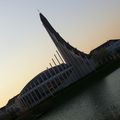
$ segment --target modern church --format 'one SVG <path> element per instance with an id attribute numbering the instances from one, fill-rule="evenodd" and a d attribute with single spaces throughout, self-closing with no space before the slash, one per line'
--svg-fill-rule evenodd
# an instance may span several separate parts
<path id="1" fill-rule="evenodd" d="M 54 65 L 50 64 L 51 68 L 47 68 L 47 69 L 36 76 L 28 83 L 18 95 L 8 101 L 8 104 L 0 110 L 0 119 L 2 115 L 3 116 L 8 115 L 13 115 L 23 113 L 28 110 L 30 110 L 36 106 L 40 105 L 41 104 L 49 98 L 54 96 L 57 92 L 59 92 L 70 85 L 76 82 L 84 79 L 81 79 L 85 77 L 96 70 L 99 66 L 104 65 L 108 62 L 120 58 L 120 41 L 119 39 L 115 40 L 111 40 L 107 42 L 95 49 L 90 52 L 90 54 L 87 54 L 78 50 L 65 41 L 55 30 L 44 16 L 40 13 L 40 18 L 45 28 L 58 50 L 56 51 L 57 55 L 54 55 L 55 59 L 56 60 L 52 59 L 52 61 Z M 102 56 L 103 56 L 103 53 L 107 53 L 102 57 L 100 59 L 101 54 L 102 52 Z M 99 61 L 98 59 L 96 60 L 94 59 L 96 56 L 99 57 Z"/>
<path id="2" fill-rule="evenodd" d="M 57 52 L 59 57 L 59 59 L 55 56 L 57 63 L 58 61 L 58 66 L 53 59 L 52 59 L 55 66 L 48 69 L 39 74 L 28 83 L 21 92 L 17 98 L 16 101 L 20 107 L 23 111 L 31 108 L 39 104 L 47 98 L 54 95 L 57 92 L 68 86 L 76 81 L 77 81 L 89 74 L 93 71 L 95 70 L 95 66 L 94 62 L 91 59 L 90 60 L 88 55 L 80 51 L 73 47 L 62 38 L 55 30 L 50 24 L 46 18 L 40 13 L 39 15 L 44 26 L 58 50 Z M 62 63 L 58 60 L 61 59 Z"/>

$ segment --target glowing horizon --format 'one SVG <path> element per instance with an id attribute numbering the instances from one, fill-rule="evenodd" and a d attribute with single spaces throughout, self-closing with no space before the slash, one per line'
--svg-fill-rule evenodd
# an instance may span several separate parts
<path id="1" fill-rule="evenodd" d="M 56 48 L 46 31 L 41 23 L 37 9 L 39 8 L 40 12 L 41 12 L 46 16 L 48 20 L 61 36 L 72 45 L 82 51 L 88 53 L 93 49 L 103 43 L 110 39 L 115 39 L 120 38 L 120 17 L 119 13 L 120 9 L 120 1 L 116 0 L 107 1 L 101 0 L 102 1 L 94 0 L 92 2 L 84 0 L 64 1 L 65 0 L 51 2 L 46 0 L 37 1 L 37 0 L 32 1 L 26 0 L 26 1 L 23 0 L 19 1 L 13 1 L 15 2 L 7 1 L 0 1 L 0 9 L 1 17 L 0 27 L 1 25 L 0 32 L 1 32 L 0 39 L 1 42 L 0 47 L 0 56 L 1 60 L 0 65 L 0 73 L 1 71 L 0 80 L 0 107 L 4 106 L 12 97 L 17 95 L 30 80 L 39 73 L 49 67 L 49 63 L 55 52 Z"/>

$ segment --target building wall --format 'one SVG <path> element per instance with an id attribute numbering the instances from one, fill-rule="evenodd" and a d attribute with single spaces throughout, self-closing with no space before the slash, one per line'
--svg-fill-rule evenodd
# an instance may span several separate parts
<path id="1" fill-rule="evenodd" d="M 120 56 L 120 40 L 114 41 L 113 39 L 112 41 L 108 41 L 106 44 L 108 45 L 104 45 L 102 48 L 102 45 L 99 49 L 99 47 L 96 49 L 92 51 L 91 55 L 91 59 L 93 59 L 93 60 L 96 65 L 96 67 L 102 66 L 101 65 L 111 61 L 119 58 Z"/>
<path id="2" fill-rule="evenodd" d="M 63 69 L 62 71 L 49 78 L 46 80 L 45 80 L 42 78 L 44 82 L 41 83 L 38 78 L 37 82 L 38 81 L 39 84 L 36 84 L 35 82 L 36 80 L 35 79 L 31 80 L 34 81 L 31 83 L 35 85 L 34 86 L 31 90 L 24 92 L 22 91 L 18 97 L 16 102 L 18 102 L 19 103 L 21 107 L 21 111 L 23 111 L 33 107 L 40 103 L 40 102 L 44 100 L 50 96 L 52 96 L 58 91 L 64 87 L 66 82 L 65 82 L 69 76 L 72 71 L 72 67 L 67 67 L 66 69 L 64 68 L 60 68 Z M 55 73 L 54 69 L 53 70 Z M 30 86 L 25 86 L 28 87 Z M 48 77 L 47 75 L 46 77 Z M 25 89 L 27 89 L 26 87 Z"/>

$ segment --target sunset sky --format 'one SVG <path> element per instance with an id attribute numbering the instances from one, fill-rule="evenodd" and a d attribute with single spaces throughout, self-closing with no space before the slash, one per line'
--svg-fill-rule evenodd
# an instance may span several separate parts
<path id="1" fill-rule="evenodd" d="M 39 15 L 37 9 L 45 15 L 49 21 L 65 40 L 78 49 L 87 53 L 91 50 L 110 39 L 120 38 L 120 0 L 0 0 L 0 107 L 4 106 L 10 98 L 18 94 L 29 81 L 35 76 L 42 71 L 49 67 L 49 63 L 52 62 L 51 58 L 53 57 L 56 50 L 56 48 L 51 39 L 47 33 L 40 20 Z"/>

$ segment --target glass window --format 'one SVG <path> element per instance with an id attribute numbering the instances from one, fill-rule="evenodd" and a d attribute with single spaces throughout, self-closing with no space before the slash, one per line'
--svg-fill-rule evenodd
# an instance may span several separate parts
<path id="1" fill-rule="evenodd" d="M 46 70 L 46 74 L 48 77 L 49 79 L 51 77 L 50 73 L 47 71 Z"/>
<path id="2" fill-rule="evenodd" d="M 40 75 L 42 76 L 42 77 L 45 81 L 47 79 L 46 75 L 44 73 Z"/>
<path id="3" fill-rule="evenodd" d="M 25 101 L 24 102 L 23 98 L 20 100 L 24 106 L 26 106 Z"/>
<path id="4" fill-rule="evenodd" d="M 27 102 L 25 98 L 26 97 L 21 98 L 23 99 L 25 103 Z"/>
<path id="5" fill-rule="evenodd" d="M 35 100 L 36 101 L 38 101 L 37 97 L 33 91 L 31 93 Z"/>
<path id="6" fill-rule="evenodd" d="M 46 94 L 49 94 L 50 93 L 47 87 L 48 86 L 43 85 L 43 89 L 45 90 Z"/>
<path id="7" fill-rule="evenodd" d="M 50 70 L 50 73 L 53 75 L 51 76 L 55 75 L 55 73 L 53 69 L 54 69 L 54 68 Z"/>
<path id="8" fill-rule="evenodd" d="M 28 95 L 26 95 L 26 98 L 29 104 L 30 106 L 31 104 L 31 103 L 30 99 Z"/>
<path id="9" fill-rule="evenodd" d="M 37 96 L 39 99 L 40 101 L 41 97 L 41 96 L 38 90 L 36 89 L 35 88 L 35 92 Z"/>
<path id="10" fill-rule="evenodd" d="M 35 86 L 33 82 L 33 80 L 30 85 L 33 89 Z"/>
<path id="11" fill-rule="evenodd" d="M 40 75 L 38 79 L 41 84 L 43 81 L 41 77 L 40 78 Z"/>
<path id="12" fill-rule="evenodd" d="M 62 65 L 61 67 L 60 65 L 59 69 L 61 72 L 63 68 L 64 69 Z"/>
<path id="13" fill-rule="evenodd" d="M 33 82 L 35 82 L 36 86 L 39 85 L 39 84 L 37 80 L 37 79 Z"/>
<path id="14" fill-rule="evenodd" d="M 55 68 L 55 72 L 58 73 L 59 73 L 59 68 L 57 68 L 59 67 Z"/>
<path id="15" fill-rule="evenodd" d="M 57 83 L 57 85 L 60 85 L 61 83 L 59 79 L 57 77 L 55 80 Z"/>
<path id="16" fill-rule="evenodd" d="M 45 96 L 45 93 L 41 87 L 38 88 L 38 89 L 42 96 Z"/>
<path id="17" fill-rule="evenodd" d="M 54 80 L 52 80 L 51 83 L 55 89 L 56 87 L 57 89 L 57 86 Z"/>
<path id="18" fill-rule="evenodd" d="M 34 103 L 34 99 L 32 98 L 31 93 L 27 95 L 29 96 L 29 97 L 32 102 L 33 103 Z"/>

